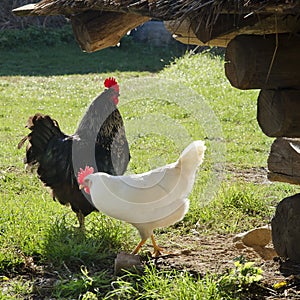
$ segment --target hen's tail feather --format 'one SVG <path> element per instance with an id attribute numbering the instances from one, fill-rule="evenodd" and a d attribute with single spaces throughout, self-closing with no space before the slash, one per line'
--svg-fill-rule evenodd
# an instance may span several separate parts
<path id="1" fill-rule="evenodd" d="M 45 154 L 45 152 L 50 142 L 54 138 L 63 138 L 66 136 L 61 131 L 56 120 L 52 119 L 50 116 L 46 115 L 39 114 L 35 114 L 34 116 L 29 117 L 26 127 L 27 127 L 32 131 L 28 135 L 22 138 L 18 145 L 18 148 L 21 148 L 28 139 L 29 145 L 27 146 L 25 163 L 34 164 L 38 161 L 40 156 Z"/>
<path id="2" fill-rule="evenodd" d="M 179 158 L 179 161 L 182 163 L 187 164 L 191 164 L 192 166 L 196 165 L 197 166 L 201 164 L 203 160 L 204 156 L 204 153 L 206 149 L 205 143 L 203 141 L 199 140 L 195 141 L 194 141 L 185 148 L 181 154 Z"/>
<path id="3" fill-rule="evenodd" d="M 41 151 L 44 151 L 47 145 L 51 139 L 55 136 L 59 137 L 64 135 L 61 131 L 57 124 L 57 122 L 53 120 L 50 116 L 37 116 L 39 117 L 33 119 L 33 124 L 34 125 L 29 128 L 33 131 L 29 134 L 29 140 L 31 144 Z"/>

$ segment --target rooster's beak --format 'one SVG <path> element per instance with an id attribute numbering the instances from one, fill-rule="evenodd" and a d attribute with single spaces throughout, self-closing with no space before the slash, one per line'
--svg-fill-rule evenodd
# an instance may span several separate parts
<path id="1" fill-rule="evenodd" d="M 79 188 L 81 191 L 84 187 L 84 185 L 82 184 L 81 185 L 80 183 Z"/>

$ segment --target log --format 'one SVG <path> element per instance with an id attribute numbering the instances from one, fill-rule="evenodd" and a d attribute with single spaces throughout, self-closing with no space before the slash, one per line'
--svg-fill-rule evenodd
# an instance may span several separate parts
<path id="1" fill-rule="evenodd" d="M 214 24 L 211 28 L 204 26 L 202 19 L 195 19 L 191 22 L 191 26 L 197 37 L 203 42 L 223 38 L 224 40 L 227 36 L 228 42 L 236 36 L 241 35 L 264 35 L 277 33 L 296 32 L 300 31 L 300 20 L 295 16 L 281 16 L 266 14 L 262 14 L 258 16 L 255 13 L 245 18 L 245 15 L 225 14 L 219 16 Z"/>
<path id="2" fill-rule="evenodd" d="M 164 22 L 166 29 L 172 33 L 174 38 L 178 41 L 182 43 L 190 45 L 211 46 L 226 47 L 229 42 L 236 35 L 227 35 L 210 40 L 205 43 L 199 40 L 198 38 L 191 27 L 191 22 L 187 19 L 183 19 L 185 20 L 166 21 Z"/>
<path id="3" fill-rule="evenodd" d="M 275 181 L 284 182 L 292 184 L 300 184 L 300 139 L 284 138 L 277 138 L 272 144 L 268 159 L 268 179 L 271 181 Z"/>
<path id="4" fill-rule="evenodd" d="M 186 20 L 178 21 L 164 21 L 164 24 L 167 30 L 172 33 L 173 37 L 180 42 L 185 44 L 194 45 L 204 45 L 196 36 L 191 28 L 190 23 L 188 19 L 184 19 Z"/>
<path id="5" fill-rule="evenodd" d="M 129 31 L 149 20 L 149 18 L 132 14 L 128 14 L 117 12 L 88 11 L 71 17 L 71 23 L 75 37 L 82 50 L 88 52 L 92 52 L 103 49 L 108 47 L 117 45 L 122 37 Z"/>
<path id="6" fill-rule="evenodd" d="M 257 120 L 261 129 L 267 136 L 272 137 L 300 137 L 300 90 L 294 90 L 288 89 L 286 90 L 261 90 L 258 98 L 257 111 Z"/>
<path id="7" fill-rule="evenodd" d="M 255 15 L 250 18 L 249 17 L 244 19 L 244 15 L 239 16 L 231 14 L 225 15 L 225 14 L 220 16 L 212 27 L 204 26 L 204 20 L 198 19 L 191 20 L 187 18 L 183 20 L 178 20 L 166 21 L 164 22 L 167 29 L 173 34 L 175 39 L 185 44 L 227 47 L 228 43 L 237 36 L 242 34 L 253 35 L 263 35 L 275 33 L 297 32 L 300 31 L 300 19 L 291 15 L 276 16 L 267 14 L 258 16 Z"/>
<path id="8" fill-rule="evenodd" d="M 252 26 L 257 23 L 259 23 L 259 19 L 254 14 L 247 18 L 244 18 L 244 15 L 226 14 L 221 14 L 218 18 L 212 27 L 206 26 L 207 21 L 201 18 L 194 18 L 191 22 L 191 27 L 193 31 L 200 41 L 204 43 L 222 36 L 224 36 L 234 32 L 238 31 L 247 26 Z M 259 18 L 263 19 L 268 17 L 270 15 L 263 15 Z"/>
<path id="9" fill-rule="evenodd" d="M 278 45 L 276 42 L 277 39 L 276 34 L 262 36 L 252 35 L 240 35 L 235 38 L 228 44 L 225 56 L 225 72 L 228 79 L 233 86 L 240 89 L 267 89 L 290 88 L 300 88 L 300 82 L 299 70 L 300 66 L 300 37 L 295 35 L 283 34 L 278 34 Z"/>

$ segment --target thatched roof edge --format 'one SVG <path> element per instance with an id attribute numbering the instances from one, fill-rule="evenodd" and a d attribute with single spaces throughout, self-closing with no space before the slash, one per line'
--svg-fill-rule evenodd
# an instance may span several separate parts
<path id="1" fill-rule="evenodd" d="M 214 23 L 219 14 L 226 13 L 241 15 L 254 13 L 257 14 L 269 13 L 267 14 L 300 14 L 300 1 L 296 0 L 271 0 L 267 1 L 255 0 L 231 0 L 227 1 L 223 0 L 137 0 L 43 0 L 33 6 L 35 7 L 29 13 L 36 15 L 57 15 L 61 14 L 67 16 L 77 14 L 88 10 L 115 11 L 127 13 L 133 13 L 162 20 L 175 20 L 188 18 L 192 19 L 196 17 L 205 19 L 208 24 Z"/>

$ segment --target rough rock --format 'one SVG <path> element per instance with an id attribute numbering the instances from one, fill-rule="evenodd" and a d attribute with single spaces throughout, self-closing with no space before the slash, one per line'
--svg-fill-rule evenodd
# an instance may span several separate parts
<path id="1" fill-rule="evenodd" d="M 115 260 L 114 270 L 114 274 L 116 275 L 120 275 L 125 270 L 129 271 L 138 272 L 142 270 L 142 266 L 141 259 L 139 255 L 135 255 L 122 252 L 118 254 Z"/>
<path id="2" fill-rule="evenodd" d="M 271 260 L 278 255 L 275 250 L 271 247 L 266 247 L 271 241 L 271 229 L 269 225 L 267 225 L 262 227 L 256 228 L 249 231 L 238 234 L 233 239 L 234 244 L 236 248 L 242 251 L 243 250 L 251 251 L 255 253 L 265 260 Z"/>
<path id="3" fill-rule="evenodd" d="M 300 262 L 300 198 L 300 194 L 297 194 L 290 197 L 284 198 L 277 206 L 276 211 L 271 223 L 272 229 L 272 238 L 275 249 L 279 256 L 284 258 L 288 258 L 295 262 Z"/>
<path id="4" fill-rule="evenodd" d="M 241 233 L 237 235 L 233 238 L 233 242 L 241 241 L 245 246 L 252 247 L 256 246 L 265 247 L 271 240 L 271 229 L 269 225 L 253 229 L 249 231 Z"/>

